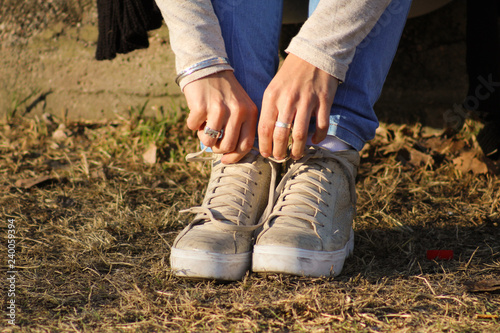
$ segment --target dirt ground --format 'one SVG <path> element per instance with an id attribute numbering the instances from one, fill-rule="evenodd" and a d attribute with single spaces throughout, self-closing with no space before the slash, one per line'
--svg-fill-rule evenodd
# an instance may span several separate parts
<path id="1" fill-rule="evenodd" d="M 12 14 L 22 12 L 31 25 L 21 24 L 0 6 L 1 67 L 0 96 L 0 203 L 2 219 L 0 251 L 6 279 L 15 268 L 15 283 L 2 284 L 0 330 L 7 332 L 175 331 L 358 332 L 500 332 L 500 165 L 483 156 L 474 137 L 483 125 L 470 119 L 458 134 L 441 130 L 446 111 L 465 97 L 464 52 L 463 2 L 458 1 L 433 14 L 409 22 L 384 93 L 376 107 L 383 122 L 375 139 L 362 150 L 362 163 L 357 180 L 358 214 L 355 223 L 355 250 L 339 277 L 314 279 L 279 275 L 262 276 L 250 273 L 240 282 L 189 281 L 177 278 L 170 271 L 168 260 L 173 238 L 191 219 L 178 211 L 201 203 L 210 170 L 207 165 L 184 162 L 184 156 L 198 148 L 197 140 L 184 126 L 187 110 L 173 81 L 173 60 L 165 27 L 152 33 L 151 47 L 104 62 L 93 61 L 96 37 L 96 15 L 89 1 L 32 1 L 34 8 L 12 7 Z M 454 251 L 450 259 L 428 258 L 428 250 Z M 16 327 L 9 324 L 7 306 L 14 298 Z M 8 249 L 8 230 L 16 230 L 15 254 Z M 35 15 L 41 7 L 47 15 Z"/>
<path id="2" fill-rule="evenodd" d="M 67 23 L 61 20 L 61 14 L 52 19 L 40 18 L 38 24 L 27 22 L 26 26 L 44 27 L 30 31 L 26 28 L 22 29 L 3 31 L 0 49 L 0 64 L 2 80 L 0 82 L 0 115 L 12 112 L 17 108 L 22 115 L 30 117 L 39 116 L 46 112 L 60 116 L 66 114 L 69 119 L 93 119 L 112 118 L 125 115 L 129 107 L 142 105 L 148 100 L 150 107 L 146 110 L 150 115 L 152 106 L 166 105 L 179 102 L 180 90 L 175 83 L 174 59 L 168 43 L 168 32 L 165 26 L 152 32 L 149 48 L 124 55 L 120 55 L 112 61 L 95 61 L 95 53 L 98 35 L 97 24 L 97 14 L 95 8 L 89 6 L 74 20 Z M 46 93 L 44 100 L 37 104 L 26 114 L 26 108 Z M 47 9 L 40 4 L 35 10 Z"/>

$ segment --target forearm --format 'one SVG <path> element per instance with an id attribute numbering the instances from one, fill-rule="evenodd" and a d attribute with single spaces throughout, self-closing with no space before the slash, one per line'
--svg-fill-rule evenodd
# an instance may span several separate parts
<path id="1" fill-rule="evenodd" d="M 374 27 L 391 0 L 322 0 L 312 15 L 305 23 L 297 36 L 292 41 L 286 51 L 292 53 L 313 65 L 321 69 L 340 80 L 343 81 L 348 68 L 354 56 L 356 48 Z"/>
<path id="2" fill-rule="evenodd" d="M 179 74 L 186 69 L 209 59 L 220 58 L 226 58 L 227 56 L 218 20 L 214 11 L 210 0 L 191 0 L 187 1 L 169 0 L 156 0 L 157 4 L 161 11 L 165 21 L 169 29 L 170 39 L 170 43 L 176 57 L 176 69 Z M 186 84 L 203 77 L 224 70 L 233 70 L 229 64 L 217 64 L 197 70 L 181 79 L 179 83 L 182 90 Z"/>

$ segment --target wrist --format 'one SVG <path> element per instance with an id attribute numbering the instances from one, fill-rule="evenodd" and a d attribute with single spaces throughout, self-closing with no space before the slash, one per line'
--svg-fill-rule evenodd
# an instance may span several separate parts
<path id="1" fill-rule="evenodd" d="M 229 72 L 233 73 L 233 69 L 229 66 L 222 66 L 218 65 L 220 66 L 214 66 L 203 69 L 196 72 L 187 76 L 180 81 L 179 84 L 181 91 L 184 91 L 185 87 L 190 84 L 201 79 L 211 76 L 218 73 Z"/>
<path id="2" fill-rule="evenodd" d="M 231 66 L 228 59 L 224 57 L 213 57 L 196 63 L 186 68 L 179 72 L 174 82 L 178 84 L 185 78 L 195 73 L 202 71 L 206 71 L 206 69 L 214 67 L 215 68 L 227 68 L 227 67 L 231 68 Z"/>

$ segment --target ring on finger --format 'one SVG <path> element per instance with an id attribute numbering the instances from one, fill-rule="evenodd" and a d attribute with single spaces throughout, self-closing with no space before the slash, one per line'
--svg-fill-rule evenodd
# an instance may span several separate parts
<path id="1" fill-rule="evenodd" d="M 288 123 L 280 122 L 281 121 L 276 121 L 275 126 L 276 127 L 284 128 L 289 129 L 292 127 L 292 124 Z"/>
<path id="2" fill-rule="evenodd" d="M 212 129 L 207 126 L 206 125 L 203 132 L 212 138 L 217 139 L 221 139 L 223 136 L 224 130 L 222 129 L 219 131 Z"/>

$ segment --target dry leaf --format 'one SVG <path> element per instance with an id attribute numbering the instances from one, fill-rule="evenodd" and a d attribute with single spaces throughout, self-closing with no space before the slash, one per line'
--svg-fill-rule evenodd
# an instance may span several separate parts
<path id="1" fill-rule="evenodd" d="M 453 154 L 463 149 L 466 145 L 465 141 L 461 140 L 454 140 L 450 138 L 431 137 L 422 143 L 423 146 L 441 154 L 449 153 Z"/>
<path id="2" fill-rule="evenodd" d="M 434 163 L 434 159 L 429 155 L 419 151 L 413 148 L 402 148 L 398 153 L 398 159 L 403 162 L 410 164 L 416 167 L 422 166 L 426 166 Z"/>
<path id="3" fill-rule="evenodd" d="M 51 177 L 46 175 L 45 176 L 41 176 L 29 179 L 20 179 L 15 182 L 15 186 L 27 189 L 32 187 L 43 183 L 49 180 L 53 180 L 55 179 Z"/>
<path id="4" fill-rule="evenodd" d="M 52 137 L 54 140 L 61 141 L 65 140 L 68 136 L 66 132 L 66 128 L 65 124 L 61 123 L 55 131 L 53 132 Z"/>
<path id="5" fill-rule="evenodd" d="M 106 180 L 107 179 L 106 174 L 103 168 L 99 168 L 99 169 L 92 171 L 90 175 L 92 179 L 93 178 L 98 178 L 104 180 Z"/>
<path id="6" fill-rule="evenodd" d="M 432 137 L 424 141 L 422 145 L 432 150 L 441 154 L 442 154 L 449 149 L 453 139 L 449 139 L 437 137 Z"/>
<path id="7" fill-rule="evenodd" d="M 484 174 L 488 173 L 488 169 L 487 165 L 483 162 L 476 158 L 474 158 L 471 165 L 471 170 L 472 170 L 474 174 Z"/>
<path id="8" fill-rule="evenodd" d="M 385 127 L 384 127 L 381 126 L 376 129 L 376 137 L 378 137 L 382 143 L 387 144 L 391 141 L 393 137 L 393 133 L 392 133 Z"/>
<path id="9" fill-rule="evenodd" d="M 149 147 L 143 155 L 143 161 L 148 164 L 154 164 L 156 163 L 157 153 L 157 146 L 153 143 L 151 143 Z"/>
<path id="10" fill-rule="evenodd" d="M 450 146 L 448 150 L 449 152 L 453 154 L 459 151 L 460 151 L 465 148 L 466 144 L 467 143 L 463 140 L 458 140 L 460 141 L 453 141 Z"/>
<path id="11" fill-rule="evenodd" d="M 410 157 L 411 155 L 410 163 L 416 166 L 426 166 L 432 164 L 433 164 L 434 160 L 433 160 L 432 156 L 429 155 L 412 148 L 410 150 Z"/>
<path id="12" fill-rule="evenodd" d="M 435 128 L 426 126 L 425 126 L 421 128 L 420 134 L 422 138 L 428 138 L 432 137 L 432 138 L 436 137 L 440 137 L 443 135 L 444 131 L 444 129 Z"/>
<path id="13" fill-rule="evenodd" d="M 42 119 L 48 126 L 55 127 L 57 126 L 57 124 L 54 119 L 52 115 L 49 113 L 46 113 L 42 114 Z"/>
<path id="14" fill-rule="evenodd" d="M 381 148 L 380 151 L 385 155 L 392 153 L 398 152 L 405 148 L 407 145 L 405 141 L 401 140 L 396 140 L 396 138 L 393 142 Z"/>
<path id="15" fill-rule="evenodd" d="M 469 152 L 464 152 L 460 154 L 457 158 L 453 159 L 453 163 L 454 163 L 457 169 L 465 173 L 471 171 L 475 174 L 486 174 L 488 171 L 487 165 L 475 157 L 476 152 L 472 151 L 467 151 Z"/>
<path id="16" fill-rule="evenodd" d="M 387 142 L 391 142 L 390 143 L 381 147 L 380 151 L 385 155 L 391 153 L 399 152 L 403 149 L 407 149 L 407 147 L 412 147 L 415 141 L 412 136 L 413 136 L 413 130 L 409 128 L 405 125 L 402 125 L 395 130 L 392 135 L 387 137 Z M 387 133 L 391 133 L 388 130 Z"/>
<path id="17" fill-rule="evenodd" d="M 500 291 L 500 279 L 487 279 L 489 280 L 471 281 L 467 282 L 466 284 L 468 291 L 473 292 L 489 292 Z"/>

